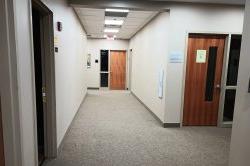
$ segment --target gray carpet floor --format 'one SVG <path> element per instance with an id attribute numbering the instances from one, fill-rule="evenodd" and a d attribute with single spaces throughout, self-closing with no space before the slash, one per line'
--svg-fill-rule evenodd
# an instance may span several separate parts
<path id="1" fill-rule="evenodd" d="M 73 122 L 68 134 L 65 138 L 62 150 L 57 159 L 46 162 L 44 166 L 228 166 L 229 148 L 231 129 L 226 128 L 204 127 L 163 128 L 159 124 L 145 108 L 142 104 L 137 101 L 129 92 L 123 91 L 89 91 L 87 98 L 81 107 Z"/>

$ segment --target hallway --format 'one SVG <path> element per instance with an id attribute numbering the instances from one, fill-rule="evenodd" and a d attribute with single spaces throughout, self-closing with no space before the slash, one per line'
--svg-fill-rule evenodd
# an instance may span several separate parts
<path id="1" fill-rule="evenodd" d="M 159 124 L 146 109 L 142 104 L 135 99 L 129 91 L 89 91 L 86 99 L 82 105 L 72 124 L 68 134 L 64 140 L 64 144 L 62 150 L 57 159 L 44 164 L 46 166 L 109 166 L 113 165 L 120 166 L 132 166 L 136 165 L 153 166 L 206 166 L 226 166 L 228 162 L 230 139 L 231 129 L 210 127 L 196 127 L 172 128 L 162 128 Z"/>

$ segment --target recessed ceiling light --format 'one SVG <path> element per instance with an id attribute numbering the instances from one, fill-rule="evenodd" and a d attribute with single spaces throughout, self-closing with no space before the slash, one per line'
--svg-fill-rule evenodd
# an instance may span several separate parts
<path id="1" fill-rule="evenodd" d="M 105 20 L 105 24 L 108 25 L 122 25 L 124 21 L 122 20 Z"/>
<path id="2" fill-rule="evenodd" d="M 117 12 L 128 13 L 130 11 L 127 9 L 105 9 L 105 11 L 110 12 Z"/>
<path id="3" fill-rule="evenodd" d="M 118 33 L 119 31 L 119 29 L 115 29 L 108 28 L 104 29 L 104 32 L 109 33 Z"/>

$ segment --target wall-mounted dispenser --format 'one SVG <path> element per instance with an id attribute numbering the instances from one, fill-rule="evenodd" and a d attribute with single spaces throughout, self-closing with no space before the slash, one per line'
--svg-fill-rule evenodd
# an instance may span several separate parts
<path id="1" fill-rule="evenodd" d="M 250 78 L 249 80 L 248 89 L 248 93 L 250 93 Z"/>
<path id="2" fill-rule="evenodd" d="M 163 97 L 163 88 L 164 74 L 164 70 L 162 69 L 160 69 L 159 74 L 158 89 L 158 96 L 161 100 Z"/>

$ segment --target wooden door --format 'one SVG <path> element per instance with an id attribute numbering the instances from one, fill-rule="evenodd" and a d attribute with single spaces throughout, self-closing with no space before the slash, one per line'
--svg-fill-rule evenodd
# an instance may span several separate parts
<path id="1" fill-rule="evenodd" d="M 188 50 L 187 61 L 186 74 L 185 89 L 184 104 L 183 125 L 190 126 L 213 126 L 217 125 L 218 114 L 220 95 L 220 90 L 222 71 L 223 66 L 224 48 L 226 35 L 196 35 L 194 34 L 189 36 L 188 43 Z"/>
<path id="2" fill-rule="evenodd" d="M 110 89 L 113 90 L 125 90 L 126 74 L 126 51 L 111 51 L 110 54 Z"/>
<path id="3" fill-rule="evenodd" d="M 0 102 L 0 166 L 4 166 L 5 165 L 4 150 L 3 133 L 2 123 L 2 119 L 1 104 L 1 100 Z"/>

